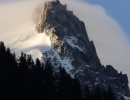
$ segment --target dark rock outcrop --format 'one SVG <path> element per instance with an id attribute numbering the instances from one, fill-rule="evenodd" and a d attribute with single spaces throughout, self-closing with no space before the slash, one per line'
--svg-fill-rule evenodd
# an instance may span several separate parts
<path id="1" fill-rule="evenodd" d="M 62 65 L 63 67 L 67 65 L 66 64 L 62 64 L 57 60 L 57 56 L 53 57 L 55 53 L 56 52 L 63 61 L 67 59 L 70 64 L 66 66 L 72 66 L 67 68 L 66 68 L 72 75 L 73 76 L 80 80 L 81 84 L 83 89 L 85 85 L 88 85 L 91 91 L 92 90 L 97 86 L 101 86 L 100 87 L 101 90 L 106 89 L 110 86 L 113 90 L 116 96 L 118 93 L 123 94 L 130 97 L 130 93 L 128 83 L 128 79 L 126 74 L 118 73 L 118 71 L 114 69 L 110 64 L 105 67 L 101 64 L 97 54 L 96 49 L 93 42 L 89 40 L 86 29 L 84 23 L 77 18 L 73 13 L 72 11 L 67 10 L 67 6 L 61 4 L 58 0 L 56 1 L 47 1 L 45 2 L 41 12 L 39 20 L 36 26 L 36 30 L 40 33 L 41 33 L 45 32 L 51 39 L 53 50 L 50 51 L 43 54 L 47 57 L 45 58 L 51 59 L 52 63 L 56 66 L 58 66 Z"/>

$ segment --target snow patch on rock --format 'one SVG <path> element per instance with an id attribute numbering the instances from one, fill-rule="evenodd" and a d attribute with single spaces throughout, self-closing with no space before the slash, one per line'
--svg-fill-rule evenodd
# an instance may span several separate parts
<path id="1" fill-rule="evenodd" d="M 77 39 L 71 36 L 72 37 L 66 37 L 65 40 L 68 44 L 74 48 L 76 48 L 83 52 L 84 51 L 78 44 Z"/>
<path id="2" fill-rule="evenodd" d="M 61 67 L 60 66 L 66 69 L 67 73 L 70 73 L 70 75 L 73 68 L 72 64 L 71 63 L 71 59 L 64 57 L 60 56 L 60 54 L 52 47 L 50 51 L 45 52 L 44 54 L 46 58 L 46 59 L 50 59 L 51 62 L 53 66 L 57 67 Z M 71 74 L 71 76 L 72 76 L 72 75 Z"/>

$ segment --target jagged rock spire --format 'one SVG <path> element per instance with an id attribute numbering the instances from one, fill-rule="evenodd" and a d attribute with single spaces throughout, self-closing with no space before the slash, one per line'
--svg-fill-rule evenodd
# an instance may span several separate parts
<path id="1" fill-rule="evenodd" d="M 51 52 L 44 53 L 46 57 L 50 57 L 51 61 L 54 66 L 60 66 L 65 67 L 65 69 L 78 79 L 79 79 L 82 85 L 89 85 L 91 89 L 95 87 L 96 85 L 100 85 L 100 89 L 108 88 L 108 86 L 112 86 L 113 91 L 116 91 L 116 94 L 121 93 L 125 95 L 130 96 L 130 93 L 128 84 L 128 80 L 127 76 L 123 74 L 119 74 L 112 66 L 109 66 L 105 67 L 101 65 L 100 60 L 98 57 L 93 41 L 90 41 L 86 30 L 84 22 L 80 21 L 73 13 L 73 11 L 71 11 L 67 10 L 66 5 L 62 5 L 61 3 L 56 3 L 60 1 L 58 0 L 54 1 L 45 2 L 44 11 L 41 11 L 41 15 L 39 19 L 39 21 L 36 27 L 36 29 L 39 33 L 43 33 L 43 31 L 51 38 L 52 48 L 53 48 Z M 56 59 L 55 52 L 58 57 Z"/>
<path id="2" fill-rule="evenodd" d="M 56 2 L 60 2 L 60 0 L 56 0 Z"/>

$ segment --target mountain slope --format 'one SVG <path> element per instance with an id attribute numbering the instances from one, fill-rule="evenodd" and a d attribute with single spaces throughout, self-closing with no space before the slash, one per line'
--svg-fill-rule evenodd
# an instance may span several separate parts
<path id="1" fill-rule="evenodd" d="M 79 79 L 82 85 L 82 86 L 89 85 L 91 90 L 95 86 L 99 85 L 101 89 L 106 88 L 110 86 L 113 88 L 113 91 L 121 93 L 128 96 L 130 95 L 130 93 L 128 85 L 128 79 L 126 74 L 118 73 L 111 65 L 105 66 L 107 67 L 102 66 L 98 57 L 96 51 L 93 41 L 90 41 L 88 37 L 86 29 L 84 23 L 77 18 L 73 13 L 72 11 L 68 11 L 67 9 L 67 5 L 63 5 L 58 1 L 48 1 L 46 2 L 45 2 L 40 15 L 39 20 L 36 27 L 37 32 L 42 33 L 40 32 L 45 32 L 51 39 L 52 46 L 54 51 L 57 52 L 61 58 L 62 59 L 68 59 L 71 64 L 70 67 L 73 69 L 70 69 L 70 73 L 78 79 Z M 46 52 L 46 58 L 51 59 L 52 63 L 56 62 L 56 66 L 59 65 L 60 67 L 60 62 L 58 65 L 58 60 L 54 58 L 48 57 L 48 55 Z M 53 53 L 55 54 L 53 51 L 52 55 Z"/>
<path id="2" fill-rule="evenodd" d="M 34 55 L 35 57 L 34 58 L 43 56 L 43 58 L 48 59 L 50 60 L 53 65 L 56 69 L 61 66 L 65 68 L 67 72 L 71 74 L 71 76 L 77 78 L 81 83 L 83 89 L 87 84 L 92 92 L 94 90 L 96 86 L 99 86 L 101 90 L 110 88 L 109 87 L 109 86 L 112 88 L 115 93 L 115 95 L 118 95 L 122 94 L 130 97 L 130 93 L 128 85 L 128 79 L 126 74 L 118 73 L 118 71 L 114 69 L 111 65 L 107 65 L 105 68 L 100 62 L 100 60 L 97 55 L 96 49 L 94 45 L 93 41 L 90 41 L 88 36 L 87 33 L 84 23 L 77 18 L 73 13 L 72 11 L 68 11 L 67 9 L 67 5 L 63 5 L 58 1 L 46 1 L 41 9 L 42 9 L 36 26 L 36 31 L 33 26 L 33 28 L 30 33 L 29 33 L 21 39 L 21 37 L 13 43 L 14 47 L 13 48 L 17 51 L 15 52 L 19 52 L 22 50 L 29 53 Z"/>

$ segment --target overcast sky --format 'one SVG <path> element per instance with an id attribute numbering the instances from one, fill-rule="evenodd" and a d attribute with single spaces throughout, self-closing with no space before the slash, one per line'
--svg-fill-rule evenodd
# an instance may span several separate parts
<path id="1" fill-rule="evenodd" d="M 74 14 L 79 17 L 79 18 L 85 22 L 87 31 L 89 36 L 91 40 L 94 40 L 99 57 L 100 58 L 102 63 L 106 65 L 106 64 L 110 64 L 112 65 L 120 71 L 124 71 L 123 72 L 128 74 L 130 80 L 130 72 L 129 74 L 130 68 L 130 39 L 130 27 L 129 29 L 130 23 L 130 19 L 129 21 L 130 15 L 130 11 L 129 13 L 130 5 L 130 1 L 128 0 L 117 0 L 119 1 L 113 0 L 107 0 L 109 1 L 103 0 L 61 0 L 62 3 L 67 3 L 68 5 L 68 9 L 74 11 Z M 28 23 L 32 17 L 32 14 L 35 8 L 42 0 L 0 0 L 0 40 L 4 41 L 7 45 L 9 43 L 18 37 L 21 31 L 19 30 L 25 30 L 25 26 L 29 28 Z"/>

